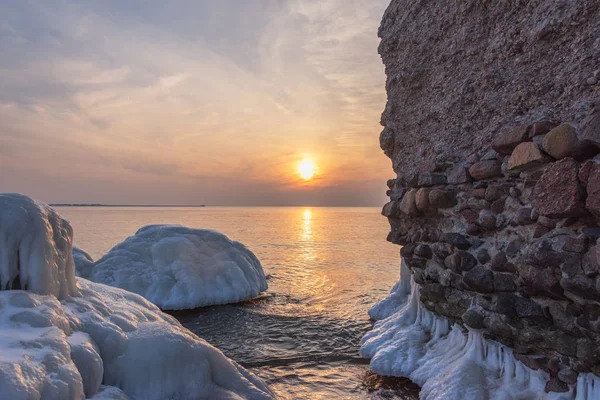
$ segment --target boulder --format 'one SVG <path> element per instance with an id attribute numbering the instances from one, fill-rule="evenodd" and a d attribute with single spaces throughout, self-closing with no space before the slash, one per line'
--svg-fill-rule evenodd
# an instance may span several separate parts
<path id="1" fill-rule="evenodd" d="M 416 206 L 420 211 L 424 212 L 429 208 L 430 204 L 429 199 L 429 195 L 430 189 L 428 188 L 421 188 L 416 192 L 415 199 Z"/>
<path id="2" fill-rule="evenodd" d="M 441 209 L 448 208 L 454 206 L 457 202 L 456 198 L 456 194 L 453 190 L 433 189 L 429 192 L 429 203 L 432 209 Z"/>
<path id="3" fill-rule="evenodd" d="M 529 138 L 534 138 L 535 136 L 548 134 L 547 133 L 558 125 L 556 122 L 555 122 L 547 120 L 543 121 L 540 121 L 533 124 L 531 129 L 529 132 Z"/>
<path id="4" fill-rule="evenodd" d="M 464 235 L 457 233 L 449 232 L 443 234 L 443 240 L 447 243 L 461 250 L 466 250 L 473 246 L 466 238 Z"/>
<path id="5" fill-rule="evenodd" d="M 469 168 L 469 173 L 472 178 L 476 180 L 483 180 L 498 177 L 502 175 L 501 167 L 501 163 L 496 160 L 483 160 L 475 163 Z"/>
<path id="6" fill-rule="evenodd" d="M 395 217 L 398 211 L 398 202 L 394 201 L 390 201 L 384 205 L 381 214 L 384 216 L 390 218 Z"/>
<path id="7" fill-rule="evenodd" d="M 445 174 L 437 173 L 425 172 L 419 176 L 418 186 L 425 186 L 444 185 L 448 182 Z"/>
<path id="8" fill-rule="evenodd" d="M 457 273 L 470 270 L 477 265 L 477 261 L 475 257 L 471 254 L 465 251 L 459 250 L 454 253 L 448 256 L 444 261 L 444 265 L 449 269 Z"/>
<path id="9" fill-rule="evenodd" d="M 492 293 L 494 290 L 494 276 L 493 272 L 486 268 L 482 266 L 476 266 L 465 273 L 463 280 L 466 285 L 473 290 L 482 293 Z"/>
<path id="10" fill-rule="evenodd" d="M 555 159 L 562 159 L 566 157 L 572 157 L 577 153 L 579 140 L 577 136 L 577 130 L 570 124 L 564 123 L 551 130 L 544 138 L 542 146 L 544 151 Z"/>
<path id="11" fill-rule="evenodd" d="M 399 206 L 399 210 L 404 214 L 410 216 L 417 216 L 419 212 L 416 205 L 416 197 L 417 189 L 410 189 L 404 196 L 401 201 Z"/>
<path id="12" fill-rule="evenodd" d="M 530 127 L 529 125 L 522 125 L 510 131 L 507 131 L 500 135 L 496 137 L 492 144 L 492 148 L 498 153 L 506 155 L 510 155 L 517 145 L 527 140 Z"/>
<path id="13" fill-rule="evenodd" d="M 447 183 L 456 185 L 457 184 L 461 184 L 466 183 L 471 181 L 471 177 L 468 172 L 468 170 L 465 166 L 457 165 L 447 171 Z"/>
<path id="14" fill-rule="evenodd" d="M 532 142 L 524 142 L 517 146 L 510 157 L 508 163 L 508 171 L 524 171 L 538 166 L 548 161 L 547 160 L 542 153 L 536 144 Z"/>
<path id="15" fill-rule="evenodd" d="M 534 201 L 539 211 L 540 215 L 553 218 L 556 217 L 561 218 L 565 217 L 580 216 L 585 213 L 582 197 L 583 192 L 578 179 L 578 164 L 573 158 L 565 158 L 550 165 L 545 171 L 541 178 L 537 182 L 534 189 Z"/>
<path id="16" fill-rule="evenodd" d="M 388 127 L 385 127 L 381 133 L 379 138 L 380 142 L 380 146 L 383 151 L 385 155 L 391 158 L 393 154 L 394 146 L 394 131 Z"/>

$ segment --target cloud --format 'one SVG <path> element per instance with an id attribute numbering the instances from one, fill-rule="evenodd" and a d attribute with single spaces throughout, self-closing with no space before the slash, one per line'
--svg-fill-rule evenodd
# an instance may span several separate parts
<path id="1" fill-rule="evenodd" d="M 17 188 L 36 191 L 38 196 L 68 203 L 73 196 L 87 202 L 98 202 L 92 195 L 114 203 L 127 203 L 144 196 L 172 204 L 197 200 L 209 193 L 215 203 L 230 204 L 236 187 L 259 187 L 252 204 L 277 198 L 284 202 L 302 201 L 339 202 L 342 191 L 352 198 L 355 187 L 382 187 L 367 194 L 374 205 L 381 202 L 390 164 L 378 148 L 379 116 L 385 101 L 383 68 L 377 54 L 376 31 L 387 1 L 325 0 L 190 1 L 83 1 L 37 2 L 28 0 L 0 3 L 0 155 L 0 165 L 15 176 L 0 182 L 0 192 Z M 324 175 L 308 192 L 294 177 L 295 164 L 305 153 L 315 156 Z M 169 181 L 170 192 L 157 197 L 154 180 Z M 55 182 L 41 190 L 28 184 L 41 178 Z M 67 191 L 57 182 L 80 182 Z M 135 196 L 121 189 L 128 184 L 139 192 Z M 297 189 L 307 194 L 301 199 L 297 197 Z"/>

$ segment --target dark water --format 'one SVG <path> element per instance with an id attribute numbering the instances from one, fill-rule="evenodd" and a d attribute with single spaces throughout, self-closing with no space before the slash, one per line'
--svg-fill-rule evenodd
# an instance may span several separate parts
<path id="1" fill-rule="evenodd" d="M 370 306 L 385 296 L 399 276 L 399 249 L 385 241 L 388 229 L 387 223 L 376 208 L 91 208 L 72 208 L 60 208 L 60 212 L 70 220 L 76 233 L 75 244 L 87 251 L 96 259 L 143 225 L 158 223 L 178 223 L 193 227 L 217 229 L 248 246 L 260 259 L 269 280 L 269 290 L 260 298 L 247 303 L 173 313 L 186 327 L 220 349 L 228 356 L 265 379 L 280 399 L 417 399 L 415 387 L 404 380 L 380 381 L 368 373 L 368 363 L 358 355 L 359 343 L 362 336 L 371 326 L 367 313 Z"/>

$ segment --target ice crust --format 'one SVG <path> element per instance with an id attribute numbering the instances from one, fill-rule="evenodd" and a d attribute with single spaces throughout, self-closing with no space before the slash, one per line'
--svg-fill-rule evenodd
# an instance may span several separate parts
<path id="1" fill-rule="evenodd" d="M 410 270 L 403 259 L 401 262 L 400 275 L 400 279 L 391 290 L 390 294 L 384 299 L 375 304 L 368 312 L 371 319 L 376 320 L 381 320 L 386 318 L 398 311 L 405 305 L 411 291 L 411 274 Z"/>
<path id="2" fill-rule="evenodd" d="M 264 382 L 223 355 L 220 351 L 187 330 L 176 320 L 139 295 L 73 276 L 72 231 L 68 223 L 47 206 L 20 195 L 0 195 L 0 267 L 2 284 L 10 290 L 0 290 L 0 399 L 23 400 L 35 399 L 52 400 L 78 399 L 113 400 L 142 399 L 148 400 L 177 399 L 272 399 L 272 394 Z M 14 290 L 17 279 L 29 290 Z M 75 249 L 76 257 L 90 260 Z"/>
<path id="3" fill-rule="evenodd" d="M 402 308 L 375 324 L 372 330 L 362 338 L 360 355 L 371 360 L 370 369 L 380 375 L 407 377 L 422 387 L 420 398 L 424 400 L 445 400 L 450 399 L 473 400 L 485 399 L 496 400 L 512 399 L 519 400 L 545 399 L 560 400 L 587 400 L 600 399 L 600 379 L 592 374 L 580 374 L 577 384 L 567 393 L 545 393 L 545 385 L 549 378 L 548 374 L 540 370 L 536 371 L 527 367 L 514 357 L 512 350 L 496 342 L 485 339 L 479 331 L 463 328 L 429 312 L 419 301 L 419 286 L 410 278 L 411 288 Z M 398 290 L 392 290 L 394 304 L 402 303 Z"/>
<path id="4" fill-rule="evenodd" d="M 58 215 L 54 210 L 46 205 L 19 194 L 0 194 L 0 290 L 23 288 L 39 294 L 46 294 L 55 296 L 61 299 L 78 294 L 75 278 L 73 257 L 71 257 L 73 232 L 69 223 Z"/>
<path id="5" fill-rule="evenodd" d="M 116 246 L 95 263 L 81 249 L 74 252 L 78 275 L 93 281 L 124 289 L 141 295 L 161 308 L 167 310 L 191 309 L 206 306 L 239 302 L 255 297 L 268 288 L 266 278 L 260 262 L 253 253 L 242 244 L 231 240 L 221 233 L 211 230 L 190 228 L 174 225 L 151 225 L 142 228 L 135 234 Z"/>

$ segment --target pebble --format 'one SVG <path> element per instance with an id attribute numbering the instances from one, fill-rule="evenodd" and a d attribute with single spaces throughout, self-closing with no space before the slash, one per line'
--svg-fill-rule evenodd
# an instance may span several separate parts
<path id="1" fill-rule="evenodd" d="M 590 85 L 594 85 L 598 82 L 598 78 L 594 77 L 589 77 L 591 78 L 588 78 L 586 82 Z"/>

